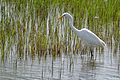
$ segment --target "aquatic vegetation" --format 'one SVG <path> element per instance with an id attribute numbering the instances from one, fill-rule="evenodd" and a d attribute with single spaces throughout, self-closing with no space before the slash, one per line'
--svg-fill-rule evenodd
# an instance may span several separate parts
<path id="1" fill-rule="evenodd" d="M 18 58 L 23 59 L 24 59 L 29 55 L 34 58 L 35 54 L 40 54 L 40 56 L 47 55 L 46 53 L 47 49 L 50 53 L 54 52 L 53 56 L 60 55 L 61 55 L 61 49 L 69 52 L 72 51 L 73 53 L 79 51 L 81 46 L 79 45 L 80 43 L 79 38 L 75 35 L 73 33 L 69 28 L 64 26 L 68 26 L 68 21 L 65 23 L 64 21 L 60 23 L 61 22 L 57 22 L 57 17 L 64 12 L 70 12 L 74 17 L 75 22 L 75 26 L 79 26 L 76 28 L 80 29 L 84 27 L 88 28 L 99 36 L 108 44 L 112 45 L 114 40 L 114 45 L 119 45 L 120 43 L 120 35 L 119 37 L 120 31 L 120 4 L 120 0 L 78 0 L 80 1 L 74 0 L 69 1 L 67 0 L 38 0 L 5 0 L 1 0 L 0 3 L 0 23 L 1 21 L 0 28 L 0 48 L 1 58 L 4 62 L 6 54 L 8 57 L 11 49 L 15 49 L 15 53 L 16 53 Z"/>

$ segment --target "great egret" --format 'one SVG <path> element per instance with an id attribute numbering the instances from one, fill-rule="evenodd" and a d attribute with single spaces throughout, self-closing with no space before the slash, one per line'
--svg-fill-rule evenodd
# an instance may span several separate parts
<path id="1" fill-rule="evenodd" d="M 80 36 L 80 39 L 84 42 L 85 46 L 89 46 L 90 48 L 91 53 L 91 57 L 93 57 L 92 48 L 96 46 L 101 46 L 102 47 L 106 46 L 105 42 L 102 40 L 95 34 L 91 31 L 85 28 L 84 28 L 80 30 L 76 29 L 73 25 L 73 17 L 68 13 L 63 13 L 62 16 L 61 16 L 57 19 L 62 19 L 63 17 L 68 18 L 70 27 L 73 31 L 74 32 L 76 33 L 79 38 Z"/>

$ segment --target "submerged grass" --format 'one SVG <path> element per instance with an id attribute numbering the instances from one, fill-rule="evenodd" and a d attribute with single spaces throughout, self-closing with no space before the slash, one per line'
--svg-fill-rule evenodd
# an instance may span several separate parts
<path id="1" fill-rule="evenodd" d="M 69 12 L 73 15 L 75 22 L 74 21 L 76 28 L 80 29 L 84 27 L 88 28 L 99 36 L 108 43 L 108 44 L 113 42 L 114 41 L 116 45 L 119 45 L 120 35 L 120 4 L 120 0 L 70 0 L 20 0 L 1 0 L 0 3 L 0 23 L 1 21 L 0 28 L 0 46 L 1 58 L 3 62 L 5 60 L 5 56 L 10 54 L 10 50 L 14 49 L 13 48 L 14 45 L 16 50 L 13 52 L 17 54 L 18 58 L 23 58 L 25 59 L 29 54 L 32 58 L 35 54 L 46 55 L 46 51 L 49 50 L 50 54 L 52 50 L 53 54 L 54 52 L 53 56 L 60 55 L 60 53 L 61 49 L 65 49 L 67 51 L 74 51 L 79 50 L 80 46 L 79 44 L 80 44 L 78 37 L 70 30 L 67 23 L 68 21 L 61 24 L 61 23 L 57 22 L 57 17 L 64 12 Z"/>

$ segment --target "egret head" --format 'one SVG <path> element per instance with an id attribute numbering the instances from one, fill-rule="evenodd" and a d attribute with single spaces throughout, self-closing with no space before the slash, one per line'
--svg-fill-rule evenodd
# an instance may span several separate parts
<path id="1" fill-rule="evenodd" d="M 62 19 L 64 17 L 69 19 L 71 23 L 72 21 L 73 23 L 73 18 L 70 14 L 66 12 L 67 13 L 63 13 L 62 16 L 61 16 L 57 19 Z"/>

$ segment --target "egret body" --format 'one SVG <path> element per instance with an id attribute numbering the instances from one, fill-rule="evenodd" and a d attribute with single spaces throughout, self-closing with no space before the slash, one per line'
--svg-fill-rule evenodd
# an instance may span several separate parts
<path id="1" fill-rule="evenodd" d="M 68 13 L 63 13 L 62 16 L 59 17 L 59 19 L 62 19 L 63 17 L 68 18 L 70 27 L 73 31 L 73 33 L 74 31 L 79 38 L 80 36 L 80 38 L 85 44 L 85 46 L 93 47 L 97 46 L 95 47 L 99 46 L 102 47 L 106 46 L 105 42 L 102 40 L 95 34 L 91 31 L 85 28 L 84 28 L 80 30 L 78 30 L 78 29 L 74 27 L 73 22 L 73 17 Z M 92 50 L 91 52 L 91 58 L 93 55 Z"/>

